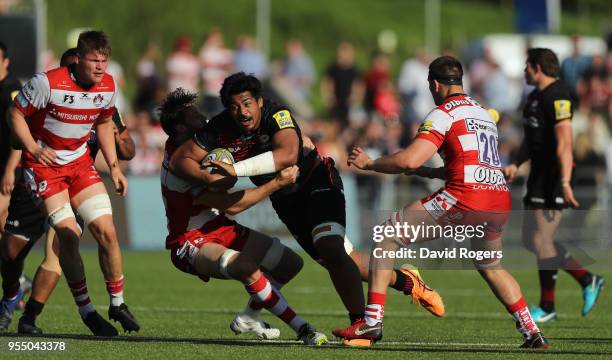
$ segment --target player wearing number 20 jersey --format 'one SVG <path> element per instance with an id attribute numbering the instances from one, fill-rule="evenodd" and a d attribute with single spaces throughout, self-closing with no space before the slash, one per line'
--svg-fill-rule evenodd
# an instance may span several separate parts
<path id="1" fill-rule="evenodd" d="M 446 183 L 444 188 L 421 201 L 427 211 L 436 219 L 454 206 L 458 210 L 487 211 L 505 212 L 510 210 L 510 193 L 503 174 L 497 148 L 498 136 L 496 124 L 487 111 L 469 96 L 462 94 L 452 94 L 444 100 L 442 104 L 431 111 L 419 129 L 416 137 L 428 140 L 435 144 L 445 163 L 445 171 Z"/>

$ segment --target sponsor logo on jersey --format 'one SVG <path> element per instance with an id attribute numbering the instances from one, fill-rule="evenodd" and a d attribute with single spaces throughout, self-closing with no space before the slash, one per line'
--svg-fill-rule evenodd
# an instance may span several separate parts
<path id="1" fill-rule="evenodd" d="M 483 183 L 491 185 L 504 185 L 506 184 L 504 176 L 502 172 L 498 169 L 493 169 L 483 166 L 479 166 L 474 173 L 474 180 L 479 183 Z"/>
<path id="2" fill-rule="evenodd" d="M 433 124 L 431 120 L 425 120 L 419 127 L 417 133 L 420 134 L 429 134 L 430 132 L 433 128 Z"/>
<path id="3" fill-rule="evenodd" d="M 100 94 L 98 94 L 94 97 L 93 102 L 94 106 L 101 106 L 104 99 L 104 96 Z"/>
<path id="4" fill-rule="evenodd" d="M 463 105 L 470 105 L 473 103 L 466 99 L 461 99 L 459 100 L 454 100 L 450 101 L 444 105 L 445 110 L 449 111 L 450 110 L 454 107 L 460 106 Z"/>
<path id="5" fill-rule="evenodd" d="M 472 185 L 472 189 L 475 190 L 480 190 L 495 191 L 508 192 L 509 188 L 505 185 Z"/>
<path id="6" fill-rule="evenodd" d="M 48 181 L 44 180 L 40 182 L 38 186 L 38 192 L 40 193 L 44 192 L 47 188 L 47 182 Z"/>
<path id="7" fill-rule="evenodd" d="M 487 131 L 495 133 L 496 132 L 496 128 L 495 124 L 485 120 L 469 118 L 465 119 L 466 123 L 466 127 L 468 131 L 473 132 L 475 132 L 479 130 L 483 131 Z"/>
<path id="8" fill-rule="evenodd" d="M 276 121 L 279 127 L 279 129 L 290 128 L 291 128 L 295 127 L 289 111 L 287 110 L 281 110 L 273 115 L 273 117 Z"/>
<path id="9" fill-rule="evenodd" d="M 431 199 L 423 203 L 424 208 L 436 219 L 438 219 L 447 211 L 453 207 L 457 203 L 457 199 L 447 192 L 446 191 L 442 191 Z"/>
<path id="10" fill-rule="evenodd" d="M 34 88 L 30 81 L 22 88 L 21 93 L 30 101 L 31 101 L 33 97 L 32 94 L 34 92 Z"/>
<path id="11" fill-rule="evenodd" d="M 70 113 L 59 111 L 55 108 L 51 108 L 48 113 L 59 120 L 80 121 L 87 122 L 97 120 L 99 114 L 90 114 L 92 115 Z"/>
<path id="12" fill-rule="evenodd" d="M 72 104 L 74 103 L 74 97 L 73 95 L 69 95 L 65 94 L 63 99 L 63 103 Z"/>
<path id="13" fill-rule="evenodd" d="M 16 97 L 16 100 L 20 107 L 25 109 L 29 104 L 28 100 L 26 98 L 23 94 L 23 91 L 20 91 Z"/>
<path id="14" fill-rule="evenodd" d="M 570 118 L 572 114 L 571 113 L 571 102 L 568 100 L 556 100 L 552 103 L 554 104 L 555 114 L 555 119 L 558 120 L 562 120 Z"/>

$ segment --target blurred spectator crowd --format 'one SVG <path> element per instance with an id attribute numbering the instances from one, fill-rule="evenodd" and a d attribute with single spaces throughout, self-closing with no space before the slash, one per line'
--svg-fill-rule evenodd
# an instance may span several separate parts
<path id="1" fill-rule="evenodd" d="M 153 43 L 149 44 L 136 66 L 136 90 L 131 102 L 122 95 L 118 105 L 130 129 L 137 147 L 136 157 L 126 165 L 133 176 L 157 174 L 161 165 L 164 135 L 158 123 L 156 110 L 166 93 L 180 87 L 200 93 L 199 107 L 209 118 L 224 109 L 218 95 L 225 76 L 237 71 L 252 73 L 264 83 L 266 96 L 288 106 L 299 121 L 304 134 L 310 136 L 322 154 L 332 157 L 341 171 L 355 171 L 346 167 L 347 152 L 354 146 L 364 147 L 373 157 L 396 152 L 410 142 L 424 118 L 434 105 L 427 83 L 428 64 L 433 58 L 425 49 L 417 49 L 413 58 L 398 59 L 397 55 L 381 53 L 371 54 L 367 68 L 360 68 L 355 60 L 357 50 L 350 42 L 339 42 L 334 59 L 330 59 L 322 74 L 317 74 L 312 60 L 301 40 L 295 38 L 286 42 L 286 54 L 283 59 L 269 61 L 256 45 L 255 39 L 249 35 L 239 35 L 233 48 L 228 47 L 220 30 L 214 27 L 206 36 L 198 50 L 188 36 L 176 38 L 173 51 L 163 60 L 159 47 Z M 605 183 L 607 168 L 607 179 L 612 185 L 612 144 L 609 140 L 612 129 L 612 52 L 585 56 L 580 53 L 580 37 L 574 36 L 572 55 L 561 60 L 561 80 L 569 87 L 575 102 L 573 126 L 575 142 L 576 184 L 592 187 Z M 500 112 L 499 130 L 500 156 L 504 165 L 510 162 L 522 139 L 521 103 L 506 94 L 512 81 L 488 50 L 484 49 L 480 55 L 464 65 L 464 85 L 468 93 L 486 107 L 493 107 Z M 423 180 L 392 179 L 358 172 L 355 177 L 360 189 L 360 202 L 381 205 L 381 185 L 386 182 L 411 181 L 418 183 Z M 123 87 L 123 69 L 114 60 L 108 70 Z M 523 82 L 523 99 L 533 89 Z M 323 104 L 324 111 L 315 111 L 313 104 Z M 435 186 L 423 181 L 423 188 Z M 446 49 L 445 54 L 461 57 Z M 592 205 L 592 201 L 582 198 L 586 205 Z M 440 159 L 433 161 L 433 165 L 441 165 Z"/>

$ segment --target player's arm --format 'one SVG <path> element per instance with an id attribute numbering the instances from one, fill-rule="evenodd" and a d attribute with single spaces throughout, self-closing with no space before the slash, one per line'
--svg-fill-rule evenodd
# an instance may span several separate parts
<path id="1" fill-rule="evenodd" d="M 557 141 L 557 147 L 556 152 L 559 163 L 560 169 L 561 182 L 565 201 L 570 205 L 575 208 L 579 206 L 579 204 L 575 198 L 570 183 L 572 172 L 573 161 L 572 146 L 572 129 L 571 122 L 566 120 L 556 124 L 555 129 L 555 134 Z"/>
<path id="2" fill-rule="evenodd" d="M 135 144 L 133 140 L 130 136 L 126 126 L 119 111 L 116 108 L 112 116 L 114 127 L 114 136 L 115 144 L 117 155 L 120 160 L 131 160 L 135 155 Z"/>
<path id="3" fill-rule="evenodd" d="M 117 155 L 120 160 L 124 160 L 128 161 L 132 159 L 135 155 L 135 144 L 133 140 L 129 134 L 126 129 L 121 135 L 116 131 L 114 131 L 114 136 L 115 144 Z"/>
<path id="4" fill-rule="evenodd" d="M 299 151 L 300 149 L 298 135 L 294 128 L 290 128 L 279 131 L 275 133 L 272 139 L 273 147 L 272 154 L 274 158 L 275 167 L 275 171 L 289 167 L 297 164 Z"/>
<path id="5" fill-rule="evenodd" d="M 255 188 L 229 193 L 208 191 L 202 194 L 195 202 L 195 204 L 202 204 L 219 210 L 231 215 L 236 215 L 246 210 L 282 188 L 296 182 L 298 171 L 297 166 L 292 166 L 279 172 L 275 178 Z"/>
<path id="6" fill-rule="evenodd" d="M 507 166 L 503 168 L 504 175 L 507 181 L 512 182 L 516 176 L 519 168 L 522 164 L 529 160 L 528 144 L 525 138 L 522 141 L 514 160 Z"/>
<path id="7" fill-rule="evenodd" d="M 15 172 L 21 160 L 22 150 L 18 150 L 11 147 L 9 155 L 1 182 L 1 186 L 0 190 L 3 195 L 10 195 L 14 187 L 15 179 Z"/>
<path id="8" fill-rule="evenodd" d="M 44 111 L 48 104 L 51 96 L 49 80 L 45 74 L 36 74 L 33 78 L 28 81 L 21 89 L 14 99 L 10 109 L 9 122 L 13 137 L 17 139 L 22 149 L 29 153 L 40 163 L 44 165 L 50 165 L 55 161 L 56 153 L 51 148 L 45 147 L 41 147 L 34 139 L 27 123 L 26 118 L 35 114 L 40 111 Z"/>
<path id="9" fill-rule="evenodd" d="M 563 195 L 566 203 L 575 208 L 579 206 L 579 204 L 574 197 L 570 182 L 572 171 L 573 162 L 572 143 L 572 127 L 571 123 L 572 115 L 572 106 L 571 101 L 563 96 L 553 100 L 551 104 L 545 108 L 548 116 L 554 116 L 555 124 L 554 130 L 557 143 L 556 154 L 558 158 Z"/>
<path id="10" fill-rule="evenodd" d="M 561 182 L 569 184 L 572 172 L 573 157 L 572 150 L 572 129 L 570 121 L 564 121 L 555 125 L 555 134 L 557 141 L 557 147 L 556 152 L 560 167 Z"/>
<path id="11" fill-rule="evenodd" d="M 169 161 L 170 170 L 175 174 L 184 179 L 206 184 L 210 184 L 220 179 L 219 176 L 211 173 L 210 171 L 201 166 L 201 161 L 205 158 L 208 153 L 208 150 L 198 144 L 195 136 L 191 139 L 182 144 L 173 154 Z"/>
<path id="12" fill-rule="evenodd" d="M 426 139 L 416 138 L 407 148 L 390 155 L 384 156 L 374 160 L 369 158 L 365 151 L 358 147 L 354 148 L 349 157 L 348 163 L 361 169 L 390 174 L 398 174 L 403 173 L 409 170 L 414 170 L 420 167 L 437 152 L 438 148 L 434 143 Z"/>
<path id="13" fill-rule="evenodd" d="M 100 148 L 110 172 L 112 178 L 115 186 L 116 193 L 122 196 L 127 195 L 127 180 L 120 169 L 118 159 L 114 135 L 114 126 L 112 120 L 112 115 L 103 118 L 96 123 L 96 130 L 97 138 Z"/>
<path id="14" fill-rule="evenodd" d="M 11 106 L 10 111 L 10 123 L 12 134 L 18 141 L 25 151 L 29 152 L 39 162 L 45 165 L 49 165 L 53 163 L 56 157 L 56 153 L 53 149 L 46 147 L 44 148 L 38 145 L 34 139 L 31 133 L 25 117 L 21 111 L 14 106 Z"/>

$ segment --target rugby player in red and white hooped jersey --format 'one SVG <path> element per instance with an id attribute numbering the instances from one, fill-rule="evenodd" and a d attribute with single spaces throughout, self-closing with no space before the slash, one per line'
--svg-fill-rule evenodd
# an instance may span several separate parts
<path id="1" fill-rule="evenodd" d="M 362 148 L 354 148 L 349 157 L 349 164 L 361 169 L 392 174 L 411 173 L 419 175 L 446 179 L 444 188 L 425 198 L 408 205 L 392 215 L 386 224 L 431 225 L 441 224 L 460 225 L 484 225 L 483 238 L 472 240 L 472 246 L 495 251 L 501 249 L 502 228 L 506 221 L 510 207 L 510 194 L 503 175 L 497 151 L 497 126 L 486 110 L 464 93 L 462 83 L 463 70 L 459 60 L 449 56 L 443 56 L 434 60 L 429 67 L 429 87 L 437 107 L 428 114 L 413 142 L 405 149 L 394 154 L 371 160 Z M 518 284 L 511 274 L 501 267 L 500 257 L 494 256 L 475 262 L 476 267 L 491 289 L 513 317 L 525 339 L 522 347 L 533 348 L 547 348 L 548 343 L 532 319 Z M 391 275 L 394 259 L 372 256 L 366 318 L 362 323 L 334 333 L 347 339 L 365 339 L 376 341 L 382 338 L 382 324 L 388 279 Z M 413 240 L 396 235 L 376 244 L 372 249 L 395 250 Z M 444 168 L 426 169 L 420 167 L 437 152 L 441 153 L 445 164 Z M 425 237 L 419 240 L 433 240 Z"/>
<path id="2" fill-rule="evenodd" d="M 255 188 L 231 193 L 226 192 L 235 182 L 237 178 L 229 177 L 201 168 L 191 176 L 179 176 L 171 169 L 170 160 L 179 146 L 192 138 L 195 132 L 204 126 L 206 119 L 194 106 L 198 95 L 179 88 L 167 95 L 161 108 L 161 126 L 169 137 L 166 143 L 163 165 L 160 177 L 169 233 L 166 239 L 166 248 L 170 250 L 170 258 L 175 267 L 186 273 L 194 275 L 206 281 L 210 278 L 233 279 L 243 283 L 250 296 L 249 306 L 229 326 L 237 334 L 253 331 L 259 339 L 272 339 L 278 337 L 280 332 L 264 323 L 259 318 L 259 309 L 267 309 L 282 320 L 296 332 L 299 340 L 308 345 L 321 345 L 327 341 L 326 336 L 316 330 L 295 313 L 280 293 L 280 287 L 290 281 L 300 270 L 303 264 L 302 259 L 278 240 L 243 226 L 226 217 L 243 211 L 284 187 L 295 183 L 298 172 L 297 166 L 287 167 L 269 181 Z"/>
<path id="3" fill-rule="evenodd" d="M 15 99 L 11 112 L 11 124 L 13 132 L 24 149 L 22 164 L 25 177 L 32 191 L 43 199 L 43 208 L 60 240 L 60 262 L 83 321 L 96 336 L 117 336 L 117 330 L 96 312 L 89 298 L 82 261 L 79 251 L 79 231 L 72 207 L 76 209 L 98 242 L 111 244 L 110 251 L 101 253 L 100 261 L 107 265 L 104 275 L 111 302 L 109 309 L 109 318 L 120 321 L 125 330 L 138 330 L 139 326 L 125 304 L 123 297 L 124 282 L 121 261 L 121 255 L 113 222 L 110 199 L 89 155 L 87 143 L 91 130 L 95 126 L 101 151 L 109 167 L 116 193 L 123 196 L 127 193 L 127 180 L 119 168 L 114 139 L 112 116 L 115 110 L 115 84 L 113 78 L 105 72 L 111 49 L 106 35 L 99 31 L 88 31 L 80 34 L 77 45 L 78 55 L 76 64 L 71 67 L 62 67 L 34 76 L 22 89 Z"/>

